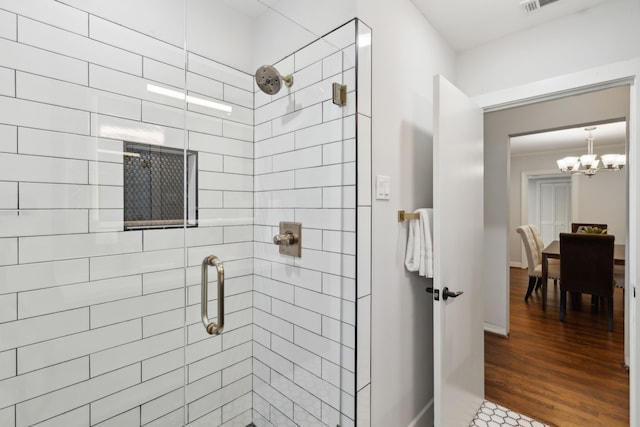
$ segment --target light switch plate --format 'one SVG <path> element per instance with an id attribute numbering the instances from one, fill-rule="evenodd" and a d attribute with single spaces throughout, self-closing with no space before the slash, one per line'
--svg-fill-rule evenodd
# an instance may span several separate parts
<path id="1" fill-rule="evenodd" d="M 376 200 L 390 200 L 390 177 L 388 176 L 376 175 Z"/>

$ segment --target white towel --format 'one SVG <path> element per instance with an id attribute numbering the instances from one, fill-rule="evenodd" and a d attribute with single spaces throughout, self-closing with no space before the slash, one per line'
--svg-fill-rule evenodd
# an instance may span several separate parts
<path id="1" fill-rule="evenodd" d="M 432 239 L 433 217 L 433 209 L 427 209 L 423 208 L 415 211 L 419 216 L 419 220 L 410 220 L 409 227 L 409 234 L 405 259 L 405 265 L 408 271 L 418 271 L 419 276 L 424 276 L 428 278 L 433 278 L 433 243 Z"/>

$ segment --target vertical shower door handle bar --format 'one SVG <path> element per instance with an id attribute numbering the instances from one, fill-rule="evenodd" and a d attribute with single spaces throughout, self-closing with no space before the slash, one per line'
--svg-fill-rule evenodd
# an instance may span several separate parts
<path id="1" fill-rule="evenodd" d="M 202 263 L 201 286 L 201 313 L 202 321 L 207 332 L 212 335 L 217 335 L 223 332 L 224 325 L 224 267 L 221 261 L 215 256 L 211 255 L 204 258 Z M 211 322 L 208 317 L 208 266 L 215 266 L 217 270 L 218 294 L 217 293 L 218 316 L 218 322 Z"/>

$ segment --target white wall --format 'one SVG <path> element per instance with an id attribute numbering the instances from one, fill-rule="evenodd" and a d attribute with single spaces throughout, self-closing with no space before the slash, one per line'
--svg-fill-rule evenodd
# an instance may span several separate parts
<path id="1" fill-rule="evenodd" d="M 640 19 L 640 3 L 636 0 L 609 0 L 591 9 L 493 41 L 473 49 L 459 53 L 456 71 L 456 81 L 459 87 L 470 95 L 478 95 L 570 73 L 640 56 L 639 29 L 637 24 Z"/>
<path id="2" fill-rule="evenodd" d="M 184 47 L 185 36 L 190 51 L 206 57 L 214 59 L 233 68 L 252 74 L 255 69 L 253 65 L 253 20 L 222 1 L 194 0 L 138 0 L 134 2 L 125 0 L 117 0 L 106 2 L 98 0 L 64 0 L 63 3 L 105 18 L 125 27 L 141 32 L 180 48 Z M 44 4 L 45 0 L 41 0 L 38 4 Z M 12 3 L 20 3 L 16 0 L 12 0 Z"/>
<path id="3" fill-rule="evenodd" d="M 107 2 L 96 0 L 63 0 L 59 2 L 102 17 L 176 46 L 181 47 L 184 42 L 184 19 L 185 2 L 172 0 L 140 0 L 133 2 L 125 0 L 118 0 Z M 47 0 L 42 0 L 37 2 L 41 10 L 40 18 L 48 20 L 55 19 L 55 15 L 47 13 L 52 11 L 51 7 L 46 5 Z M 19 4 L 20 0 L 12 0 L 4 3 L 12 4 L 12 8 Z"/>
<path id="4" fill-rule="evenodd" d="M 391 200 L 373 200 L 372 229 L 372 312 L 371 425 L 377 427 L 414 425 L 427 426 L 432 424 L 433 372 L 432 321 L 432 299 L 425 293 L 426 280 L 406 271 L 404 265 L 408 223 L 397 223 L 397 209 L 409 210 L 432 206 L 432 179 L 430 168 L 432 161 L 433 97 L 432 76 L 438 72 L 451 79 L 454 71 L 454 53 L 410 1 L 358 1 L 358 16 L 373 29 L 373 108 L 372 175 L 385 175 L 391 177 Z"/>
<path id="5" fill-rule="evenodd" d="M 571 222 L 587 222 L 608 224 L 608 233 L 615 235 L 617 243 L 625 243 L 627 238 L 626 207 L 627 192 L 625 171 L 615 173 L 609 172 L 602 172 L 591 178 L 582 175 L 574 176 L 572 189 L 574 205 L 571 210 L 576 213 Z M 552 171 L 556 159 L 569 155 L 578 155 L 583 154 L 584 150 L 560 151 L 511 157 L 510 190 L 510 223 L 509 252 L 511 265 L 520 265 L 522 254 L 519 235 L 515 232 L 515 228 L 522 223 L 521 201 L 522 173 L 545 171 Z M 625 146 L 612 147 L 605 152 L 624 153 Z M 596 147 L 595 154 L 604 154 L 603 150 Z M 534 219 L 529 219 L 528 223 L 532 223 Z M 530 199 L 533 194 L 529 193 Z"/>
<path id="6" fill-rule="evenodd" d="M 254 50 L 253 35 L 253 20 L 222 1 L 198 0 L 183 0 L 186 4 L 186 42 L 189 50 L 250 74 L 255 70 L 252 66 L 252 54 Z"/>
<path id="7" fill-rule="evenodd" d="M 356 0 L 326 0 L 321 2 L 294 0 L 281 0 L 273 2 L 269 9 L 256 18 L 253 25 L 253 70 L 264 64 L 272 64 L 279 61 L 290 54 L 356 17 Z"/>
<path id="8" fill-rule="evenodd" d="M 572 188 L 577 194 L 576 216 L 572 222 L 590 222 L 608 224 L 607 233 L 615 236 L 615 244 L 627 244 L 627 191 L 626 177 L 624 172 L 619 173 L 603 173 L 591 179 L 585 176 L 578 176 L 575 184 Z"/>

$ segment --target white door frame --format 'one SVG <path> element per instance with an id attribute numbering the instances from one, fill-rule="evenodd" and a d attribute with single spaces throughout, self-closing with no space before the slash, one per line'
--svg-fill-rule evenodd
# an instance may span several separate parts
<path id="1" fill-rule="evenodd" d="M 628 200 L 629 205 L 627 259 L 626 265 L 630 294 L 635 292 L 638 276 L 640 237 L 638 233 L 640 226 L 640 198 L 636 195 L 640 187 L 640 145 L 640 131 L 638 109 L 638 101 L 640 97 L 640 57 L 629 61 L 623 61 L 527 84 L 521 86 L 486 94 L 476 97 L 474 101 L 488 112 L 566 96 L 600 89 L 625 82 L 630 85 L 630 111 L 628 153 L 629 177 Z M 638 335 L 640 331 L 637 315 L 640 310 L 640 298 L 634 298 L 629 305 L 629 361 L 638 361 Z M 639 399 L 640 379 L 640 369 L 631 363 L 630 370 L 630 427 L 640 427 Z"/>

